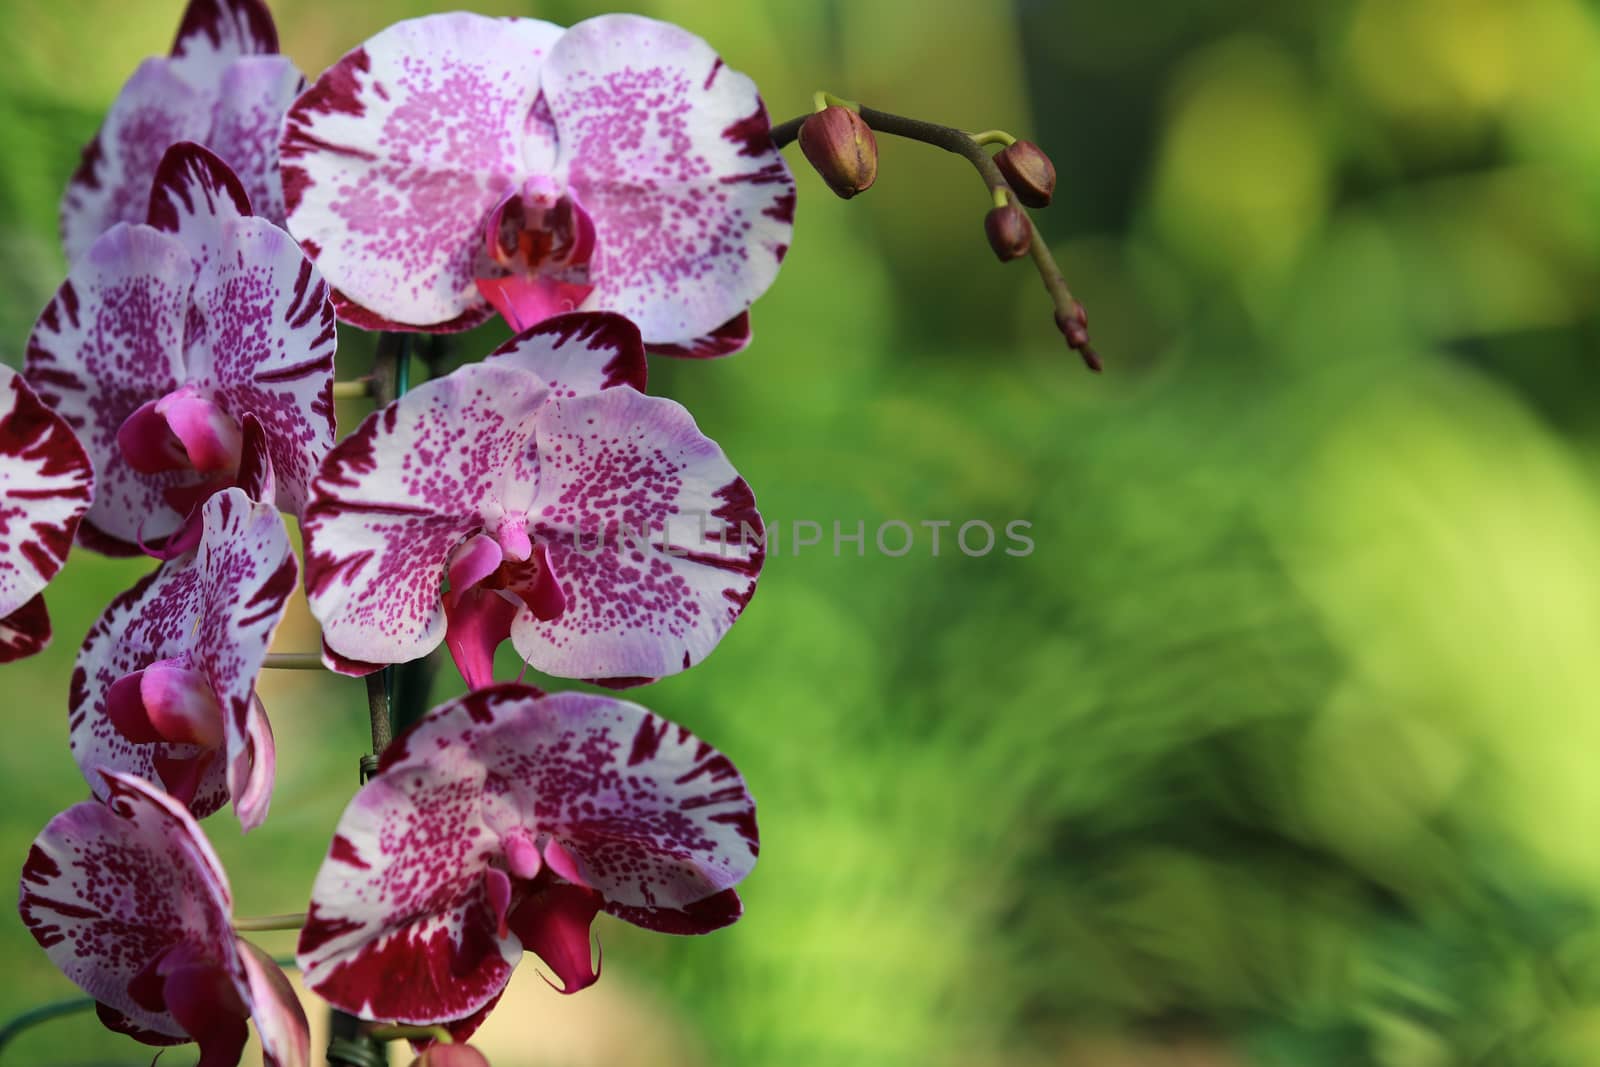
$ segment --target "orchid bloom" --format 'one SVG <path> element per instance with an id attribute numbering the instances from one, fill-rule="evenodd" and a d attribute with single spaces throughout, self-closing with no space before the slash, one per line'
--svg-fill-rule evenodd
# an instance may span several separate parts
<path id="1" fill-rule="evenodd" d="M 743 908 L 733 887 L 752 869 L 759 848 L 753 801 L 733 763 L 696 737 L 636 705 L 603 696 L 567 692 L 545 696 L 525 686 L 505 685 L 476 691 L 436 709 L 385 751 L 378 773 L 346 807 L 316 881 L 296 956 L 308 985 L 335 1006 L 359 1016 L 419 1025 L 464 1020 L 455 1030 L 464 1039 L 499 995 L 524 950 L 535 952 L 570 994 L 595 982 L 589 926 L 601 910 L 648 930 L 679 934 L 707 933 L 736 921 Z"/>
<path id="2" fill-rule="evenodd" d="M 772 284 L 791 237 L 796 186 L 770 136 L 768 116 L 751 79 L 730 69 L 703 40 L 678 27 L 638 16 L 606 14 L 564 29 L 543 21 L 452 13 L 399 22 L 366 42 L 325 72 L 289 111 L 280 152 L 290 228 L 332 283 L 341 317 L 368 328 L 439 330 L 467 329 L 498 310 L 517 331 L 564 310 L 611 310 L 635 320 L 652 349 L 689 356 L 724 355 L 749 342 L 747 308 Z"/>
<path id="3" fill-rule="evenodd" d="M 254 684 L 299 573 L 282 518 L 271 506 L 252 501 L 237 487 L 214 495 L 201 509 L 202 533 L 195 548 L 171 560 L 114 601 L 89 632 L 77 661 L 70 697 L 70 745 L 91 786 L 98 782 L 97 769 L 108 768 L 159 782 L 202 818 L 230 800 L 246 831 L 266 818 L 275 770 L 275 746 L 265 711 L 254 695 Z"/>
<path id="4" fill-rule="evenodd" d="M 421 657 L 445 640 L 465 678 L 474 687 L 491 683 L 493 651 L 508 636 L 524 661 L 552 675 L 634 684 L 686 669 L 709 654 L 752 596 L 764 556 L 763 528 L 747 485 L 681 405 L 622 384 L 643 358 L 636 331 L 618 316 L 581 314 L 551 320 L 520 335 L 491 358 L 425 384 L 372 415 L 335 447 L 321 469 L 303 520 L 308 601 L 323 630 L 328 666 L 354 674 Z"/>
<path id="5" fill-rule="evenodd" d="M 233 934 L 231 891 L 218 858 L 189 813 L 169 797 L 135 777 L 102 770 L 100 792 L 106 800 L 82 802 L 55 816 L 36 839 L 21 873 L 19 910 L 24 924 L 60 970 L 98 1002 L 99 1017 L 107 1027 L 149 1045 L 200 1044 L 200 1067 L 234 1067 L 247 1040 L 246 1019 L 254 1016 L 268 1067 L 301 1067 L 310 1063 L 308 1021 L 286 977 L 267 954 Z"/>
<path id="6" fill-rule="evenodd" d="M 63 565 L 79 522 L 91 504 L 94 473 L 84 449 L 62 417 L 43 405 L 25 380 L 12 369 L 0 364 L 0 663 L 36 654 L 49 644 L 52 629 L 41 592 Z"/>
<path id="7" fill-rule="evenodd" d="M 77 261 L 101 234 L 119 222 L 143 222 L 158 167 L 169 146 L 183 141 L 207 145 L 237 173 L 260 214 L 281 225 L 285 211 L 278 171 L 278 140 L 286 110 L 305 85 L 304 78 L 288 59 L 277 54 L 277 34 L 270 15 L 260 0 L 190 0 L 169 57 L 147 59 L 127 81 L 68 184 L 61 203 L 61 235 L 69 261 Z"/>
<path id="8" fill-rule="evenodd" d="M 260 421 L 267 455 L 277 478 L 277 506 L 299 514 L 310 478 L 334 439 L 332 389 L 336 325 L 326 286 L 287 233 L 250 212 L 250 203 L 237 179 L 216 156 L 194 144 L 179 144 L 164 156 L 150 201 L 149 225 L 118 223 L 94 242 L 40 316 L 29 342 L 25 373 L 42 398 L 77 430 L 96 469 L 97 496 L 80 530 L 80 541 L 109 554 L 128 554 L 177 534 L 195 507 L 217 489 L 238 484 L 249 443 L 244 425 L 247 413 Z"/>

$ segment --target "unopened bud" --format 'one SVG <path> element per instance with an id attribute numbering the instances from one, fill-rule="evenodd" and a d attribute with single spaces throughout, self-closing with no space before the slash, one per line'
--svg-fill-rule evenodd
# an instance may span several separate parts
<path id="1" fill-rule="evenodd" d="M 440 1043 L 432 1046 L 422 1053 L 420 1057 L 413 1061 L 411 1067 L 491 1067 L 489 1061 L 481 1052 L 469 1045 Z"/>
<path id="2" fill-rule="evenodd" d="M 1022 203 L 1031 208 L 1042 208 L 1050 205 L 1056 181 L 1055 167 L 1049 158 L 1035 143 L 1019 140 L 1001 150 L 994 156 L 994 161 Z"/>
<path id="3" fill-rule="evenodd" d="M 1086 311 L 1080 303 L 1073 301 L 1071 312 L 1057 312 L 1056 321 L 1070 348 L 1077 352 L 1089 368 L 1098 374 L 1102 369 L 1102 362 L 1090 343 Z"/>
<path id="4" fill-rule="evenodd" d="M 876 178 L 878 159 L 876 140 L 872 130 L 856 112 L 847 107 L 830 106 L 806 118 L 799 131 L 799 143 L 805 157 L 833 191 L 842 199 L 849 199 L 872 186 Z"/>
<path id="5" fill-rule="evenodd" d="M 1008 201 L 1005 205 L 991 209 L 985 219 L 985 230 L 991 247 L 1002 262 L 1012 260 L 1027 254 L 1031 245 L 1032 229 L 1026 214 L 1014 203 Z"/>

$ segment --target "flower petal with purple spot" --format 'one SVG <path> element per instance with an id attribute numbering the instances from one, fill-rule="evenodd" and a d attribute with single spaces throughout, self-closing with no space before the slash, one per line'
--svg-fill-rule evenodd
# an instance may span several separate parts
<path id="1" fill-rule="evenodd" d="M 643 393 L 647 383 L 647 361 L 639 329 L 629 320 L 617 314 L 598 312 L 576 312 L 549 318 L 513 337 L 491 353 L 489 359 L 518 367 L 536 374 L 549 386 L 551 398 L 571 397 L 625 384 Z"/>
<path id="2" fill-rule="evenodd" d="M 278 35 L 269 11 L 261 0 L 190 0 L 181 20 L 170 55 L 174 68 L 183 76 L 197 83 L 212 84 L 222 77 L 229 65 L 241 57 L 275 54 L 278 50 Z"/>
<path id="3" fill-rule="evenodd" d="M 9 367 L 0 366 L 0 629 L 0 663 L 39 651 L 50 638 L 49 620 L 39 594 L 64 563 L 77 527 L 91 503 L 94 479 L 89 457 L 65 420 L 42 403 L 23 377 Z"/>
<path id="4" fill-rule="evenodd" d="M 350 802 L 313 888 L 311 911 L 297 954 L 308 984 L 336 1006 L 357 1014 L 423 1024 L 462 1019 L 492 1002 L 524 949 L 537 950 L 571 993 L 595 978 L 588 956 L 588 922 L 601 909 L 656 930 L 703 933 L 729 923 L 740 914 L 733 886 L 751 870 L 759 849 L 754 804 L 732 762 L 693 735 L 628 702 L 574 692 L 545 696 L 524 686 L 508 685 L 476 691 L 436 709 L 385 752 L 379 774 Z"/>
<path id="5" fill-rule="evenodd" d="M 562 29 L 545 22 L 454 13 L 407 20 L 389 27 L 333 65 L 289 110 L 280 152 L 290 229 L 345 298 L 386 320 L 413 325 L 441 324 L 467 313 L 488 313 L 473 281 L 484 272 L 481 231 L 486 214 L 514 188 L 530 164 L 547 163 L 554 147 L 529 127 L 541 63 Z"/>
<path id="6" fill-rule="evenodd" d="M 245 830 L 258 826 L 267 814 L 275 756 L 266 717 L 254 695 L 254 684 L 299 572 L 282 519 L 272 506 L 250 501 L 240 489 L 228 489 L 213 496 L 201 509 L 203 531 L 195 550 L 171 560 L 113 602 L 87 636 L 74 673 L 69 708 L 70 741 L 74 756 L 93 787 L 98 768 L 108 768 L 161 782 L 202 818 L 231 800 Z M 203 729 L 184 724 L 209 708 L 221 719 Z M 182 722 L 163 708 L 188 708 Z M 159 669 L 160 688 L 152 688 L 151 668 Z M 194 743 L 220 734 L 221 744 Z"/>

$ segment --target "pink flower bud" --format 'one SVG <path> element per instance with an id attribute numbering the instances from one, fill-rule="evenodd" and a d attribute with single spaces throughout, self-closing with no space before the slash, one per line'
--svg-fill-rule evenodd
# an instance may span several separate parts
<path id="1" fill-rule="evenodd" d="M 489 1060 L 478 1050 L 469 1045 L 461 1044 L 435 1044 L 423 1052 L 417 1059 L 412 1062 L 411 1067 L 491 1067 Z"/>
<path id="2" fill-rule="evenodd" d="M 1018 140 L 995 154 L 994 161 L 1022 203 L 1028 207 L 1039 208 L 1048 206 L 1052 199 L 1056 178 L 1055 168 L 1047 155 L 1035 143 Z"/>
<path id="3" fill-rule="evenodd" d="M 876 178 L 878 157 L 875 136 L 864 120 L 853 110 L 840 106 L 830 106 L 807 117 L 799 132 L 799 141 L 803 154 L 833 191 L 842 199 L 849 199 L 871 187 Z"/>
<path id="4" fill-rule="evenodd" d="M 985 218 L 985 229 L 990 244 L 999 259 L 1003 262 L 1021 257 L 1029 251 L 1032 235 L 1031 224 L 1022 210 L 1014 203 L 1008 201 L 1004 206 L 992 208 Z"/>

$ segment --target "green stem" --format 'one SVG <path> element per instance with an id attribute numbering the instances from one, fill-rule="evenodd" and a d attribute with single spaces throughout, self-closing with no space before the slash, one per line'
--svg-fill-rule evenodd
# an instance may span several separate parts
<path id="1" fill-rule="evenodd" d="M 445 1044 L 455 1043 L 447 1027 L 438 1025 L 430 1026 L 395 1024 L 373 1026 L 367 1030 L 368 1036 L 380 1041 L 405 1040 L 430 1040 Z"/>
<path id="2" fill-rule="evenodd" d="M 966 158 L 983 180 L 995 206 L 1003 206 L 1003 196 L 1014 197 L 1006 180 L 983 145 L 1011 135 L 994 129 L 974 135 L 952 127 L 858 106 L 855 110 L 871 129 L 932 145 Z M 1072 347 L 1092 371 L 1102 370 L 1100 358 L 1088 342 L 1082 307 L 1073 295 L 1046 244 L 1034 226 L 1030 246 L 1032 259 L 1053 305 L 1056 322 Z M 780 150 L 794 141 L 807 116 L 800 116 L 772 127 L 771 135 L 774 145 Z"/>
<path id="3" fill-rule="evenodd" d="M 334 382 L 332 388 L 332 395 L 334 399 L 350 399 L 370 396 L 372 391 L 372 382 L 368 379 L 354 379 L 356 380 Z"/>
<path id="4" fill-rule="evenodd" d="M 92 997 L 76 997 L 42 1005 L 16 1015 L 0 1029 L 0 1051 L 4 1049 L 14 1039 L 32 1027 L 52 1020 L 93 1010 L 97 1003 Z"/>
<path id="5" fill-rule="evenodd" d="M 284 913 L 272 915 L 249 917 L 235 917 L 232 921 L 233 929 L 237 932 L 250 932 L 292 930 L 298 930 L 303 927 L 307 918 L 306 913 Z"/>
<path id="6" fill-rule="evenodd" d="M 1017 138 L 1006 131 L 997 129 L 992 129 L 968 135 L 980 146 L 996 144 L 1007 147 L 1015 143 Z"/>
<path id="7" fill-rule="evenodd" d="M 270 653 L 265 657 L 264 667 L 270 669 L 299 670 L 322 670 L 325 666 L 319 654 L 315 653 Z"/>

